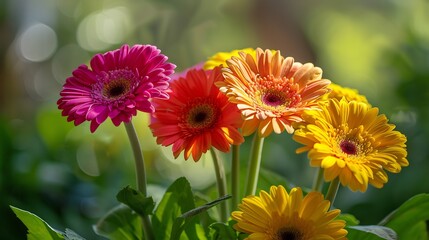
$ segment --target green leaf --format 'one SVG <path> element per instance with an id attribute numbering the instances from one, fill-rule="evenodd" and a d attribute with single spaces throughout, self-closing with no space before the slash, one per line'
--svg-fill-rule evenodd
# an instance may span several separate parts
<path id="1" fill-rule="evenodd" d="M 103 236 L 112 240 L 139 240 L 143 239 L 143 236 L 140 217 L 139 215 L 127 206 L 121 204 L 113 209 L 109 212 L 94 226 L 94 230 L 98 235 Z"/>
<path id="2" fill-rule="evenodd" d="M 44 221 L 33 213 L 27 211 L 11 206 L 10 207 L 15 214 L 24 224 L 28 229 L 27 240 L 33 240 L 42 239 L 51 240 L 64 239 L 63 233 L 54 229 L 50 226 Z"/>
<path id="3" fill-rule="evenodd" d="M 183 233 L 177 231 L 177 227 L 181 225 L 184 220 L 185 219 L 181 218 L 182 214 L 195 208 L 194 200 L 190 185 L 186 178 L 182 177 L 173 182 L 172 184 L 167 190 L 157 208 L 152 218 L 153 227 L 156 239 L 166 240 L 169 239 L 206 239 L 202 226 L 199 225 L 199 220 L 198 216 L 193 217 L 184 227 Z M 172 228 L 176 220 L 177 221 L 175 229 Z M 173 236 L 172 230 L 174 230 L 174 234 Z M 179 234 L 179 236 L 175 235 Z"/>
<path id="4" fill-rule="evenodd" d="M 232 197 L 229 195 L 225 195 L 211 202 L 210 202 L 198 207 L 184 213 L 181 217 L 186 218 L 188 218 L 196 215 L 206 211 L 211 208 L 228 199 Z"/>
<path id="5" fill-rule="evenodd" d="M 184 213 L 174 221 L 172 229 L 172 235 L 171 239 L 179 239 L 180 235 L 183 231 L 186 228 L 193 218 L 195 216 L 205 212 L 209 209 L 230 198 L 232 197 L 230 195 L 226 195 L 224 196 L 219 198 L 211 202 L 205 204 L 199 207 L 193 209 Z"/>
<path id="6" fill-rule="evenodd" d="M 265 169 L 261 168 L 260 170 L 258 184 L 258 189 L 269 191 L 270 187 L 274 185 L 275 186 L 281 185 L 285 187 L 287 189 L 291 188 L 290 187 L 286 179 L 282 176 L 272 171 Z M 246 174 L 242 174 L 243 176 L 247 176 L 247 171 Z M 245 182 L 246 180 L 242 181 Z"/>
<path id="7" fill-rule="evenodd" d="M 65 240 L 84 240 L 86 239 L 82 237 L 72 230 L 67 228 L 66 227 L 64 238 L 65 236 Z"/>
<path id="8" fill-rule="evenodd" d="M 346 222 L 346 226 L 355 226 L 359 224 L 359 220 L 353 215 L 349 214 L 340 214 L 337 218 L 337 219 L 342 220 L 344 220 Z"/>
<path id="9" fill-rule="evenodd" d="M 420 222 L 407 231 L 407 236 L 412 236 L 413 238 L 414 239 L 429 240 L 429 233 L 427 229 L 427 226 L 426 221 L 422 221 Z"/>
<path id="10" fill-rule="evenodd" d="M 206 233 L 206 236 L 209 237 L 210 235 L 210 225 L 213 223 L 217 221 L 210 215 L 216 215 L 216 213 L 217 209 L 208 209 L 208 210 L 198 215 L 199 221 L 200 219 L 200 224 L 203 228 Z M 207 204 L 209 199 L 208 196 L 198 192 L 194 192 L 194 197 L 195 205 L 200 206 Z"/>
<path id="11" fill-rule="evenodd" d="M 370 240 L 384 239 L 387 240 L 394 240 L 398 239 L 398 238 L 395 232 L 391 229 L 387 227 L 375 225 L 370 225 L 368 226 L 353 226 L 347 227 L 348 232 L 349 232 L 347 236 L 349 239 Z"/>
<path id="12" fill-rule="evenodd" d="M 232 227 L 232 226 L 219 222 L 217 222 L 210 225 L 210 226 L 213 230 L 212 236 L 212 240 L 219 240 L 228 239 L 233 240 L 237 239 L 237 235 L 235 231 Z"/>
<path id="13" fill-rule="evenodd" d="M 404 203 L 397 209 L 381 221 L 379 225 L 383 225 L 391 228 L 397 232 L 399 239 L 422 239 L 418 237 L 427 236 L 427 230 L 423 228 L 415 228 L 421 223 L 429 220 L 429 194 L 426 193 L 417 195 L 411 198 Z M 420 229 L 421 232 L 417 231 Z"/>
<path id="14" fill-rule="evenodd" d="M 140 192 L 128 186 L 119 191 L 116 197 L 118 201 L 123 203 L 130 207 L 133 210 L 142 216 L 152 214 L 153 210 L 155 207 L 155 202 L 154 202 L 152 197 L 146 197 Z"/>
<path id="15" fill-rule="evenodd" d="M 34 214 L 30 212 L 11 206 L 10 206 L 13 211 L 16 215 L 24 224 L 28 229 L 27 240 L 36 240 L 40 239 L 49 240 L 55 240 L 64 239 L 62 232 L 56 230 L 51 227 L 43 220 Z"/>

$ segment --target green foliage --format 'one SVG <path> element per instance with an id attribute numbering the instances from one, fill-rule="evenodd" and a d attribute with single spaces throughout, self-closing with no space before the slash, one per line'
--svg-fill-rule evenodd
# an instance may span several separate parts
<path id="1" fill-rule="evenodd" d="M 60 231 L 54 229 L 46 223 L 46 222 L 36 215 L 30 212 L 11 206 L 10 206 L 13 211 L 16 215 L 25 225 L 28 229 L 27 240 L 37 240 L 41 239 L 46 240 L 59 240 L 63 239 L 68 240 L 85 240 L 85 239 L 72 230 L 67 228 L 64 233 Z"/>
<path id="2" fill-rule="evenodd" d="M 425 222 L 429 221 L 429 194 L 420 194 L 413 197 L 407 201 L 383 220 L 380 224 L 391 228 L 397 232 L 399 239 L 428 239 L 428 234 L 426 228 L 422 226 L 426 225 Z"/>
<path id="3" fill-rule="evenodd" d="M 129 207 L 121 204 L 113 209 L 102 218 L 94 227 L 94 231 L 99 235 L 114 240 L 139 240 L 143 239 L 143 235 L 142 231 L 140 218 L 138 214 L 130 209 Z"/>
<path id="4" fill-rule="evenodd" d="M 66 229 L 64 235 L 65 240 L 85 240 L 85 239 L 72 230 L 67 228 Z"/>
<path id="5" fill-rule="evenodd" d="M 258 183 L 258 188 L 269 192 L 269 188 L 274 185 L 275 186 L 281 185 L 285 187 L 286 189 L 290 189 L 289 183 L 287 181 L 284 177 L 272 171 L 265 169 L 260 168 Z M 247 175 L 243 174 L 241 174 L 245 176 Z M 246 181 L 241 181 L 244 182 Z"/>
<path id="6" fill-rule="evenodd" d="M 224 223 L 218 222 L 211 224 L 210 226 L 212 229 L 212 235 L 211 233 L 212 238 L 210 239 L 215 240 L 230 239 L 232 240 L 237 239 L 237 234 L 231 225 L 231 220 L 228 225 Z"/>
<path id="7" fill-rule="evenodd" d="M 203 205 L 186 212 L 176 219 L 173 225 L 172 234 L 171 240 L 178 239 L 180 235 L 186 227 L 196 215 L 198 215 L 206 211 L 224 201 L 230 198 L 230 197 L 231 196 L 227 195 L 222 197 L 211 202 L 207 203 Z M 209 226 L 211 227 L 213 224 Z"/>
<path id="8" fill-rule="evenodd" d="M 429 219 L 429 194 L 420 194 L 411 198 L 394 211 L 384 219 L 376 226 L 357 226 L 358 221 L 351 214 L 344 214 L 339 217 L 347 222 L 348 238 L 351 239 L 368 240 L 385 239 L 389 240 L 400 239 L 428 239 L 428 233 L 426 227 L 426 223 Z"/>
<path id="9" fill-rule="evenodd" d="M 152 219 L 153 226 L 156 239 L 182 239 L 180 240 L 189 239 L 207 239 L 203 229 L 199 222 L 198 216 L 195 216 L 187 221 L 185 221 L 186 224 L 183 228 L 183 233 L 177 228 L 182 225 L 183 218 L 179 218 L 185 213 L 195 208 L 195 204 L 192 191 L 189 183 L 183 176 L 171 184 L 164 195 L 161 201 L 156 209 Z"/>
<path id="10" fill-rule="evenodd" d="M 25 225 L 28 229 L 27 240 L 36 240 L 40 239 L 51 240 L 57 240 L 64 239 L 63 233 L 52 228 L 43 220 L 34 214 L 30 212 L 11 206 L 10 206 L 13 211 L 16 215 Z"/>
<path id="11" fill-rule="evenodd" d="M 146 197 L 140 192 L 128 186 L 127 186 L 118 193 L 116 197 L 118 201 L 123 203 L 130 207 L 133 210 L 142 216 L 152 214 L 153 210 L 155 207 L 155 202 L 154 202 L 152 197 Z"/>
<path id="12" fill-rule="evenodd" d="M 386 227 L 374 225 L 370 225 L 372 226 L 351 226 L 346 228 L 348 232 L 347 238 L 351 239 L 368 240 L 376 240 L 381 239 L 390 240 L 394 240 L 398 239 L 396 233 L 391 229 Z"/>
<path id="13" fill-rule="evenodd" d="M 339 219 L 340 219 L 345 221 L 347 226 L 355 226 L 359 224 L 359 220 L 354 216 L 351 214 L 341 214 L 341 215 L 336 218 Z"/>

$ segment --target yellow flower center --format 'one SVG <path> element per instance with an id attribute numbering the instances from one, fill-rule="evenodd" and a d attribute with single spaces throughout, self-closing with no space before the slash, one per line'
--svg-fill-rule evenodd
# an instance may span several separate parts
<path id="1" fill-rule="evenodd" d="M 304 234 L 297 229 L 295 228 L 289 227 L 287 228 L 282 228 L 278 230 L 277 235 L 277 240 L 303 240 Z"/>

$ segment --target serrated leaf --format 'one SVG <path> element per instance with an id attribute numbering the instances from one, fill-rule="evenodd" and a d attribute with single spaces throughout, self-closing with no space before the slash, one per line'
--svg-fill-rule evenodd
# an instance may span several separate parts
<path id="1" fill-rule="evenodd" d="M 153 213 L 153 209 L 155 208 L 155 202 L 154 202 L 152 197 L 146 197 L 140 192 L 128 186 L 119 191 L 116 197 L 118 201 L 123 203 L 125 204 L 142 216 L 145 215 L 149 215 Z"/>
<path id="2" fill-rule="evenodd" d="M 384 239 L 387 240 L 394 240 L 398 239 L 397 234 L 391 229 L 387 227 L 375 225 L 370 225 L 366 226 L 353 226 L 347 227 L 348 232 L 349 232 L 347 236 L 349 239 L 370 240 Z"/>
<path id="3" fill-rule="evenodd" d="M 183 176 L 171 184 L 165 193 L 161 201 L 156 209 L 152 219 L 153 226 L 156 239 L 206 239 L 203 229 L 199 224 L 198 216 L 191 219 L 184 228 L 180 236 L 172 235 L 173 226 L 175 221 L 183 221 L 183 218 L 179 218 L 182 214 L 195 208 L 195 205 L 191 188 L 189 183 Z M 174 234 L 178 233 L 176 229 L 174 229 Z"/>
<path id="4" fill-rule="evenodd" d="M 399 239 L 419 239 L 419 237 L 427 235 L 426 229 L 419 228 L 424 232 L 418 232 L 416 226 L 421 223 L 429 220 L 429 194 L 426 193 L 417 195 L 411 198 L 404 203 L 397 209 L 381 221 L 379 225 L 383 225 L 391 228 L 395 230 L 398 235 Z"/>
<path id="5" fill-rule="evenodd" d="M 64 236 L 65 238 L 65 240 L 84 240 L 86 239 L 82 237 L 72 230 L 67 228 L 66 228 Z"/>
<path id="6" fill-rule="evenodd" d="M 93 227 L 97 235 L 103 236 L 112 240 L 139 240 L 143 239 L 143 236 L 140 217 L 137 213 L 125 205 L 121 204 L 110 211 Z"/>
<path id="7" fill-rule="evenodd" d="M 50 227 L 46 222 L 36 215 L 30 212 L 11 206 L 10 206 L 13 211 L 16 215 L 24 224 L 28 229 L 27 240 L 36 240 L 40 239 L 49 240 L 57 240 L 64 239 L 63 233 Z"/>

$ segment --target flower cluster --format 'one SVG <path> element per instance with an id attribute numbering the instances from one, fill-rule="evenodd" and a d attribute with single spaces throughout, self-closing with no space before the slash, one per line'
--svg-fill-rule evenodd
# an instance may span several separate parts
<path id="1" fill-rule="evenodd" d="M 233 148 L 237 150 L 245 140 L 244 136 L 255 135 L 250 156 L 245 196 L 240 196 L 238 180 L 232 181 L 232 207 L 224 203 L 220 219 L 225 222 L 230 215 L 235 224 L 233 229 L 251 239 L 347 239 L 346 221 L 338 219 L 341 210 L 332 208 L 339 183 L 354 191 L 366 192 L 369 184 L 379 189 L 388 182 L 387 172 L 398 173 L 408 164 L 405 136 L 399 132 L 377 108 L 370 105 L 365 96 L 359 94 L 356 90 L 342 87 L 322 77 L 322 69 L 310 63 L 296 62 L 293 57 L 284 57 L 279 50 L 253 48 L 217 53 L 204 62 L 192 67 L 181 73 L 172 75 L 175 67 L 156 47 L 148 45 L 136 45 L 132 47 L 125 45 L 119 49 L 91 58 L 90 67 L 82 65 L 67 79 L 57 105 L 67 119 L 77 125 L 90 120 L 90 129 L 93 133 L 109 116 L 116 127 L 122 123 L 128 124 L 138 111 L 151 113 L 150 128 L 159 145 L 171 146 L 175 159 L 183 152 L 184 158 L 199 161 L 202 155 L 210 151 L 214 156 L 220 197 L 227 191 L 225 176 L 216 151 L 227 153 Z M 311 167 L 318 168 L 320 177 L 311 191 L 303 192 L 305 188 L 285 186 L 272 186 L 269 193 L 262 191 L 256 195 L 263 139 L 273 134 L 289 133 L 296 142 L 304 145 L 295 151 L 299 153 L 307 152 Z M 147 239 L 151 239 L 150 222 L 143 218 Z M 322 193 L 323 180 L 330 183 L 329 191 Z M 239 171 L 233 166 L 231 172 L 235 180 Z M 233 157 L 233 164 L 240 160 Z M 233 209 L 232 213 L 228 211 L 229 206 Z M 144 173 L 139 179 L 145 179 Z"/>

